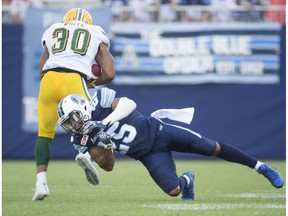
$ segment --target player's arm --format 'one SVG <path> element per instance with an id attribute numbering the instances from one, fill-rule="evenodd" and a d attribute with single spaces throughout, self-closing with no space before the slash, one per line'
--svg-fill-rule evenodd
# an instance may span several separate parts
<path id="1" fill-rule="evenodd" d="M 137 107 L 136 103 L 132 100 L 126 97 L 123 97 L 119 98 L 115 98 L 112 103 L 112 108 L 113 112 L 111 113 L 102 121 L 104 125 L 106 125 L 113 124 L 113 123 L 126 117 Z"/>
<path id="2" fill-rule="evenodd" d="M 126 97 L 122 97 L 120 98 L 116 98 L 112 101 L 112 105 L 111 106 L 113 111 L 104 119 L 101 121 L 89 121 L 84 124 L 82 134 L 88 134 L 92 132 L 95 128 L 102 129 L 109 125 L 113 124 L 113 123 L 122 119 L 128 116 L 136 107 L 136 103 L 132 100 Z"/>
<path id="3" fill-rule="evenodd" d="M 88 151 L 92 159 L 93 160 L 103 169 L 106 171 L 112 171 L 115 163 L 115 158 L 113 152 L 113 150 L 110 145 L 108 148 L 98 147 L 99 146 L 94 146 L 90 148 L 89 149 Z"/>
<path id="4" fill-rule="evenodd" d="M 100 65 L 102 69 L 102 73 L 98 79 L 94 82 L 94 85 L 102 85 L 107 83 L 114 79 L 115 75 L 114 59 L 112 55 L 109 50 L 109 48 L 105 43 L 101 43 L 99 46 L 98 52 L 95 59 L 98 65 Z"/>
<path id="5" fill-rule="evenodd" d="M 40 80 L 41 80 L 43 76 L 43 72 L 42 72 L 44 65 L 49 57 L 49 53 L 47 48 L 44 42 L 43 47 L 43 51 L 39 61 L 39 74 Z"/>
<path id="6" fill-rule="evenodd" d="M 102 129 L 126 117 L 135 110 L 137 106 L 135 102 L 131 99 L 127 98 L 128 97 L 115 98 L 116 93 L 114 90 L 104 87 L 97 91 L 94 95 L 91 100 L 91 105 L 93 110 L 107 108 L 112 109 L 112 112 L 105 118 L 101 120 L 99 119 L 93 119 L 87 122 L 83 125 L 83 129 L 82 133 L 83 135 L 91 133 L 95 128 Z"/>

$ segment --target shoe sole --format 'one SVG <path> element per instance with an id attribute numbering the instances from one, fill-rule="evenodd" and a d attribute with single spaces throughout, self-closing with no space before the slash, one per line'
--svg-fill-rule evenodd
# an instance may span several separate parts
<path id="1" fill-rule="evenodd" d="M 80 165 L 83 169 L 85 173 L 87 181 L 91 184 L 94 185 L 98 185 L 99 183 L 99 175 L 96 169 L 96 168 L 92 167 L 94 168 L 89 167 L 89 165 L 87 165 L 87 163 L 83 160 L 87 160 L 84 158 L 78 157 L 80 158 L 76 158 L 77 163 L 78 161 L 79 167 Z M 93 166 L 92 164 L 91 166 Z M 94 171 L 91 171 L 92 170 Z"/>
<path id="2" fill-rule="evenodd" d="M 38 196 L 34 198 L 33 196 L 32 202 L 33 201 L 40 201 L 45 200 L 43 199 L 49 195 L 38 195 Z"/>
<path id="3" fill-rule="evenodd" d="M 33 195 L 32 201 L 39 201 L 37 200 L 41 201 L 45 199 L 44 198 L 48 196 L 50 194 L 46 192 L 40 192 L 36 193 L 35 191 L 34 197 Z"/>

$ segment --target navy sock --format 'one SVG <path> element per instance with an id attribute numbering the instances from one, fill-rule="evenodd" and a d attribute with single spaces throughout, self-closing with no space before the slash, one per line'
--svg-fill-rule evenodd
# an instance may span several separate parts
<path id="1" fill-rule="evenodd" d="M 245 165 L 253 169 L 256 165 L 257 161 L 256 159 L 250 156 L 236 148 L 230 145 L 219 143 L 219 144 L 221 148 L 220 153 L 215 157 L 218 157 L 227 161 L 228 161 Z"/>
<path id="2" fill-rule="evenodd" d="M 182 176 L 181 176 L 177 179 L 179 179 L 179 185 L 182 192 L 184 188 L 187 184 L 187 183 L 186 179 Z"/>

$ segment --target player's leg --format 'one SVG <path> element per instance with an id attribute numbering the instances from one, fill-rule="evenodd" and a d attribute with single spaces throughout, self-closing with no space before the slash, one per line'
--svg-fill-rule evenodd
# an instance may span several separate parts
<path id="1" fill-rule="evenodd" d="M 47 182 L 47 178 L 46 176 L 48 164 L 50 158 L 50 154 L 51 150 L 50 151 L 51 145 L 51 141 L 52 139 L 44 137 L 37 137 L 37 139 L 35 145 L 34 152 L 36 163 L 36 181 L 35 192 L 32 199 L 33 201 L 38 200 L 42 200 L 47 196 L 49 195 L 49 190 Z"/>
<path id="2" fill-rule="evenodd" d="M 96 168 L 96 163 L 91 160 L 91 157 L 88 152 L 84 154 L 80 152 L 76 155 L 75 159 L 80 167 L 83 169 L 87 180 L 90 184 L 95 185 L 95 186 L 99 184 L 99 176 L 98 172 Z M 78 74 L 77 73 L 73 73 L 71 74 L 65 74 L 65 81 L 68 83 L 72 83 L 74 84 L 70 84 L 69 92 L 66 92 L 66 95 L 71 94 L 79 94 L 83 96 L 89 101 L 90 101 L 90 95 L 84 79 Z"/>
<path id="3" fill-rule="evenodd" d="M 167 124 L 163 124 L 163 129 L 160 134 L 167 142 L 171 150 L 178 151 L 178 152 L 195 153 L 202 155 L 209 156 L 215 156 L 224 160 L 244 165 L 256 170 L 259 173 L 264 175 L 271 183 L 274 187 L 279 188 L 283 186 L 284 182 L 282 177 L 277 171 L 273 169 L 268 165 L 261 162 L 247 154 L 232 146 L 226 144 L 220 143 L 220 144 L 215 141 L 208 139 L 186 128 L 181 127 Z"/>
<path id="4" fill-rule="evenodd" d="M 76 156 L 75 159 L 80 167 L 84 170 L 86 177 L 87 181 L 91 184 L 96 186 L 97 185 L 99 184 L 99 176 L 98 172 L 96 168 L 96 163 L 91 160 L 91 156 L 90 156 L 89 152 L 87 152 L 84 154 L 83 155 L 80 151 Z"/>
<path id="5" fill-rule="evenodd" d="M 38 102 L 38 136 L 35 144 L 34 151 L 35 158 L 36 164 L 36 184 L 35 191 L 34 195 L 32 199 L 33 201 L 38 200 L 42 200 L 49 195 L 49 190 L 47 182 L 47 170 L 51 152 L 51 142 L 54 137 L 56 127 L 57 119 L 58 119 L 57 114 L 57 106 L 58 106 L 57 102 L 49 99 L 53 98 L 52 93 L 50 90 L 49 85 L 51 85 L 51 81 L 47 73 L 42 79 L 39 93 Z"/>
<path id="6" fill-rule="evenodd" d="M 140 159 L 142 163 L 147 169 L 150 175 L 157 185 L 166 193 L 171 196 L 178 196 L 182 191 L 182 199 L 189 200 L 194 200 L 194 174 L 190 172 L 185 172 L 182 176 L 178 177 L 176 173 L 176 169 L 174 161 L 171 152 L 153 152 Z"/>
<path id="7" fill-rule="evenodd" d="M 242 152 L 234 147 L 226 145 L 223 145 L 223 149 L 216 141 L 208 139 L 197 133 L 186 128 L 176 126 L 172 125 L 164 125 L 164 129 L 160 136 L 166 137 L 169 141 L 168 142 L 171 149 L 175 151 L 189 153 L 194 153 L 206 156 L 215 156 L 231 162 L 237 163 L 248 166 L 248 167 L 253 168 L 256 166 L 257 160 Z"/>
<path id="8" fill-rule="evenodd" d="M 283 187 L 284 183 L 283 177 L 276 170 L 272 168 L 267 164 L 260 161 L 254 158 L 234 147 L 233 146 L 221 143 L 217 143 L 216 149 L 214 153 L 214 156 L 224 159 L 224 160 L 245 165 L 253 169 L 254 169 L 260 174 L 267 178 L 274 187 L 279 188 Z"/>

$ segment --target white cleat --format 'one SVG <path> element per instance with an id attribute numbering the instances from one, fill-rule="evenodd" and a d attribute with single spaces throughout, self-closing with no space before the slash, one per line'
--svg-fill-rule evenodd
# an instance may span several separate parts
<path id="1" fill-rule="evenodd" d="M 48 185 L 46 183 L 42 183 L 44 184 L 36 185 L 36 186 L 34 195 L 32 199 L 32 201 L 42 200 L 49 195 L 50 192 L 49 191 Z"/>
<path id="2" fill-rule="evenodd" d="M 99 183 L 99 175 L 95 167 L 91 161 L 90 156 L 87 152 L 86 154 L 79 153 L 76 157 L 75 159 L 78 163 L 84 170 L 86 175 L 86 178 L 89 183 L 93 185 L 98 185 Z"/>

